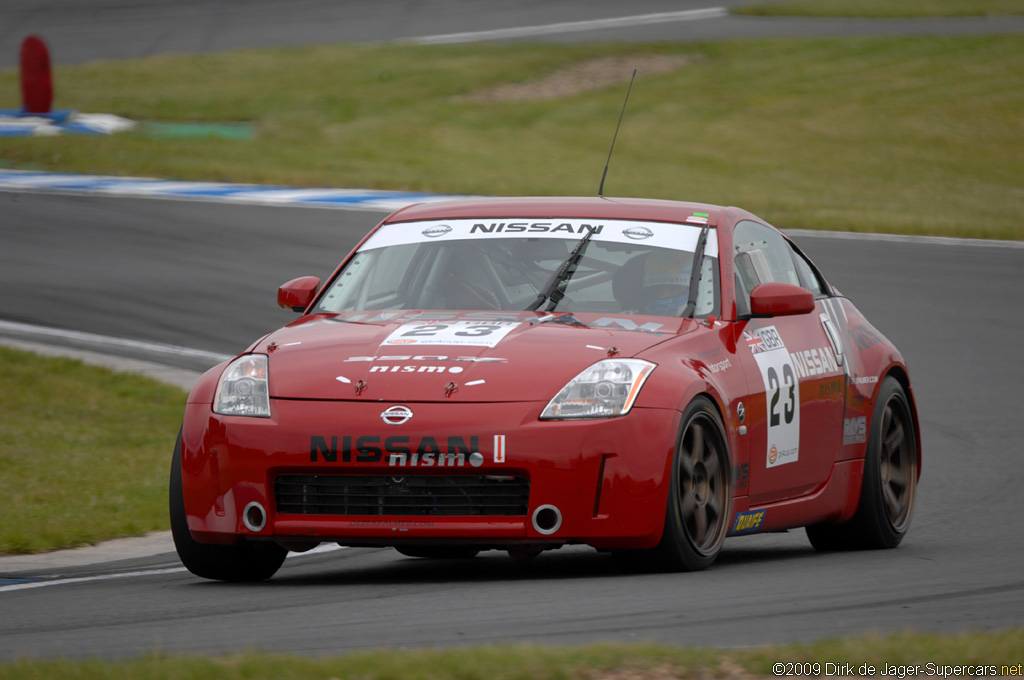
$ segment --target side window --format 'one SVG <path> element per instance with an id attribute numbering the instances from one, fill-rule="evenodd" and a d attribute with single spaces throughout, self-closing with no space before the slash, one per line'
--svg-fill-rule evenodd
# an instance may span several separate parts
<path id="1" fill-rule="evenodd" d="M 801 279 L 801 286 L 818 296 L 827 293 L 814 269 L 801 253 L 794 250 L 792 256 Z"/>
<path id="2" fill-rule="evenodd" d="M 734 266 L 736 274 L 736 292 L 738 313 L 743 314 L 749 312 L 749 296 L 754 287 L 762 283 L 775 282 L 789 283 L 798 286 L 802 285 L 789 244 L 778 232 L 762 224 L 751 221 L 741 221 L 734 230 Z"/>

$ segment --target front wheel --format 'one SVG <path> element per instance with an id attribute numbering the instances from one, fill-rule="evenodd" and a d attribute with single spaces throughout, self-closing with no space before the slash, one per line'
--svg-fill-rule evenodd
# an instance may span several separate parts
<path id="1" fill-rule="evenodd" d="M 731 467 L 724 427 L 718 412 L 709 398 L 699 396 L 683 412 L 681 431 L 674 455 L 668 502 L 662 539 L 655 549 L 619 555 L 619 560 L 629 566 L 636 565 L 674 571 L 694 571 L 706 569 L 717 558 L 728 532 L 731 513 Z"/>
<path id="2" fill-rule="evenodd" d="M 236 545 L 214 545 L 200 543 L 194 540 L 188 528 L 183 498 L 181 464 L 181 432 L 179 432 L 172 459 L 169 490 L 169 507 L 172 535 L 178 555 L 185 567 L 195 575 L 213 580 L 232 581 L 256 581 L 268 579 L 275 574 L 282 564 L 288 551 L 275 543 L 267 542 L 247 542 Z"/>
<path id="3" fill-rule="evenodd" d="M 857 513 L 848 523 L 810 526 L 806 530 L 810 541 L 817 550 L 882 549 L 897 547 L 909 529 L 914 503 L 918 474 L 918 460 L 917 441 L 913 416 L 906 394 L 898 381 L 890 376 L 883 381 L 875 407 L 865 457 L 863 481 Z"/>

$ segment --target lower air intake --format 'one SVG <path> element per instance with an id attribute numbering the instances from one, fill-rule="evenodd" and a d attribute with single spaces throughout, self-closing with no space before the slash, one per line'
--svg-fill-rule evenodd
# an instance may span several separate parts
<path id="1" fill-rule="evenodd" d="M 402 477 L 375 475 L 280 475 L 273 481 L 277 514 L 292 514 L 342 516 L 390 516 L 395 515 L 460 517 L 465 516 L 526 516 L 529 503 L 529 480 L 521 476 L 487 475 L 465 476 L 408 476 Z"/>

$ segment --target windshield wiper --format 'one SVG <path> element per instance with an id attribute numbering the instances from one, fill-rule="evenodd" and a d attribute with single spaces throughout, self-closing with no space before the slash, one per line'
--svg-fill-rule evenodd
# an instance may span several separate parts
<path id="1" fill-rule="evenodd" d="M 704 252 L 707 240 L 709 230 L 709 226 L 704 226 L 698 238 L 698 241 L 695 249 L 693 262 L 691 266 L 691 276 L 688 295 L 688 302 L 681 316 L 683 318 L 693 318 L 695 311 L 696 302 L 699 289 L 699 285 L 703 269 Z"/>
<path id="2" fill-rule="evenodd" d="M 537 299 L 527 307 L 525 311 L 536 311 L 546 300 L 550 299 L 552 304 L 548 311 L 553 310 L 564 296 L 564 286 L 574 273 L 583 255 L 587 245 L 596 230 L 588 229 L 588 231 L 576 245 L 568 257 L 549 279 L 542 290 L 538 292 Z"/>

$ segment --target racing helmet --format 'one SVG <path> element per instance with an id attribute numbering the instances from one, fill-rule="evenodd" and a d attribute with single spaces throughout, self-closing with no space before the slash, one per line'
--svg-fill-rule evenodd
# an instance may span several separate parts
<path id="1" fill-rule="evenodd" d="M 645 262 L 641 285 L 645 301 L 643 311 L 648 314 L 664 316 L 679 316 L 685 308 L 688 300 L 692 261 L 692 257 L 686 252 L 663 249 L 657 249 L 648 255 Z"/>

